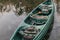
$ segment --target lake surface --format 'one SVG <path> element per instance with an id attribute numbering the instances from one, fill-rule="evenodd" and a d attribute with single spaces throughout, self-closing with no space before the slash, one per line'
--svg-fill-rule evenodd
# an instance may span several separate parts
<path id="1" fill-rule="evenodd" d="M 14 15 L 16 14 L 11 10 L 10 12 L 4 12 L 3 16 L 0 12 L 0 40 L 9 40 L 13 33 L 21 22 L 24 18 L 26 15 L 24 12 L 21 16 Z"/>
<path id="2" fill-rule="evenodd" d="M 0 40 L 9 40 L 12 35 L 18 26 L 25 17 L 27 15 L 24 13 L 20 16 L 15 15 L 15 11 L 14 13 L 12 10 L 9 12 L 3 12 L 3 16 L 0 12 Z M 60 40 L 60 14 L 56 12 L 55 13 L 54 24 L 53 29 L 50 36 L 48 40 Z"/>

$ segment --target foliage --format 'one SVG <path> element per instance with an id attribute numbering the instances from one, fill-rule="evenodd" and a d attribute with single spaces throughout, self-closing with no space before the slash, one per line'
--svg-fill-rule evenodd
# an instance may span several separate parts
<path id="1" fill-rule="evenodd" d="M 43 2 L 45 0 L 23 0 L 22 3 L 24 4 L 21 4 L 26 6 L 26 11 L 29 12 L 33 9 L 39 4 Z"/>
<path id="2" fill-rule="evenodd" d="M 3 5 L 12 4 L 15 5 L 16 10 L 18 7 L 20 7 L 20 6 L 26 6 L 25 10 L 26 9 L 26 12 L 29 12 L 33 9 L 39 4 L 45 0 L 0 0 L 0 5 L 2 3 Z M 19 2 L 22 2 L 22 4 L 21 5 L 19 4 Z M 20 5 L 20 6 L 19 6 Z"/>

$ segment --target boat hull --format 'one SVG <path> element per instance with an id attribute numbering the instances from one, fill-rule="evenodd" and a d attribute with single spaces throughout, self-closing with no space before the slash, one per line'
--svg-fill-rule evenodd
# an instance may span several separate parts
<path id="1" fill-rule="evenodd" d="M 53 6 L 52 11 L 49 16 L 48 20 L 47 21 L 43 28 L 34 39 L 31 40 L 42 40 L 43 38 L 47 33 L 52 24 L 54 19 L 54 15 L 55 9 L 53 2 L 52 4 Z M 28 25 L 24 23 L 24 20 L 16 30 L 10 40 L 24 40 L 23 37 L 24 36 L 19 33 L 19 30 L 23 28 L 23 26 L 21 28 L 21 24 L 22 25 Z M 26 17 L 27 18 L 30 14 Z M 37 7 L 34 9 L 35 10 Z M 39 6 L 38 5 L 38 7 L 39 7 Z M 32 12 L 33 12 L 33 11 L 32 10 Z M 26 19 L 25 18 L 25 20 L 26 20 Z"/>

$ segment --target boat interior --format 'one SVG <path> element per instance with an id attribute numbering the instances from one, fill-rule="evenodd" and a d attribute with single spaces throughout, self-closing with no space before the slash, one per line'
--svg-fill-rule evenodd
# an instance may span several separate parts
<path id="1" fill-rule="evenodd" d="M 43 25 L 47 22 L 48 18 L 52 11 L 52 7 L 44 6 L 40 6 L 34 10 L 24 21 L 26 24 L 31 25 L 33 26 L 27 27 L 24 26 L 19 28 L 12 40 L 33 40 L 33 39 L 37 34 L 38 33 L 39 33 L 41 29 L 40 28 L 36 28 L 34 25 L 38 26 Z M 49 5 L 51 4 L 50 2 Z M 44 2 L 44 4 L 45 4 L 45 3 Z"/>
<path id="2" fill-rule="evenodd" d="M 48 5 L 52 4 L 51 0 L 47 0 L 47 1 L 42 4 L 44 4 Z"/>
<path id="3" fill-rule="evenodd" d="M 29 15 L 24 22 L 30 25 L 38 25 L 36 26 L 40 25 L 43 25 L 47 22 L 48 18 L 52 11 L 52 7 L 44 6 L 43 5 L 41 9 L 40 5 L 37 9 L 36 7 L 36 10 L 33 11 L 32 14 Z"/>
<path id="4" fill-rule="evenodd" d="M 52 10 L 53 9 L 49 9 L 47 12 L 46 9 L 43 13 L 42 10 L 38 7 L 37 9 L 32 12 L 32 14 L 27 17 L 24 21 L 25 23 L 30 25 L 32 26 L 28 27 L 26 26 L 25 28 L 25 26 L 18 30 L 18 34 L 22 37 L 19 38 L 22 40 L 33 40 L 36 35 L 41 31 L 41 28 L 39 28 L 35 27 L 38 26 L 43 25 L 47 22 L 48 18 L 48 17 L 50 14 Z M 35 24 L 36 26 L 34 26 Z M 19 37 L 19 36 L 18 35 L 18 37 Z"/>
<path id="5" fill-rule="evenodd" d="M 34 26 L 26 27 L 22 26 L 24 27 L 22 27 L 18 30 L 16 34 L 13 38 L 13 40 L 33 40 L 33 39 L 37 34 L 38 33 L 40 32 L 40 29 L 38 29 L 35 27 Z"/>

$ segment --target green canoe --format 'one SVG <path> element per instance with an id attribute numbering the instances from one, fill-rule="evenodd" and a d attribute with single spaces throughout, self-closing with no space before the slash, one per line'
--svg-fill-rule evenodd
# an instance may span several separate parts
<path id="1" fill-rule="evenodd" d="M 54 17 L 54 13 L 55 9 L 54 4 L 52 0 L 46 0 L 46 1 L 40 4 L 28 14 L 28 15 L 22 22 L 19 26 L 15 31 L 10 40 L 42 40 L 43 38 L 46 34 L 48 30 L 51 26 L 50 26 L 53 21 Z"/>

